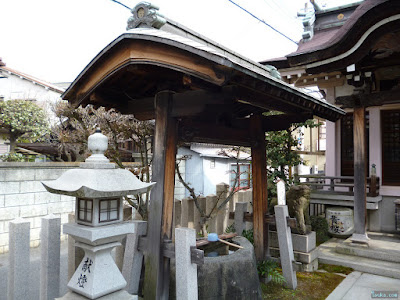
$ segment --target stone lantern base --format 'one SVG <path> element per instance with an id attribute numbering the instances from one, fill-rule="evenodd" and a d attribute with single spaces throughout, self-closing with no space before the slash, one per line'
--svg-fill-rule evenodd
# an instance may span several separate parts
<path id="1" fill-rule="evenodd" d="M 67 286 L 72 291 L 59 299 L 137 299 L 133 295 L 125 294 L 132 298 L 103 298 L 106 297 L 111 297 L 121 291 L 127 284 L 111 255 L 111 252 L 114 247 L 121 245 L 121 240 L 125 237 L 127 233 L 134 233 L 134 224 L 129 222 L 123 222 L 123 223 L 108 225 L 100 227 L 96 227 L 84 226 L 76 224 L 64 224 L 63 231 L 73 237 L 76 241 L 76 246 L 81 248 L 85 251 L 85 255 L 69 282 Z M 76 297 L 74 298 L 63 298 L 65 297 Z M 83 298 L 77 298 L 78 296 Z"/>
<path id="2" fill-rule="evenodd" d="M 98 300 L 138 300 L 138 296 L 129 294 L 126 290 L 121 290 L 98 298 Z M 68 292 L 68 293 L 64 295 L 65 296 L 58 298 L 54 298 L 57 300 L 85 300 L 89 299 L 85 297 L 74 292 Z"/>
<path id="3" fill-rule="evenodd" d="M 83 259 L 68 284 L 68 288 L 91 299 L 97 299 L 102 296 L 122 289 L 126 286 L 126 282 L 114 261 L 111 255 L 111 251 L 114 247 L 122 245 L 118 242 L 109 243 L 97 246 L 93 246 L 77 242 L 76 245 L 85 251 L 85 255 Z"/>

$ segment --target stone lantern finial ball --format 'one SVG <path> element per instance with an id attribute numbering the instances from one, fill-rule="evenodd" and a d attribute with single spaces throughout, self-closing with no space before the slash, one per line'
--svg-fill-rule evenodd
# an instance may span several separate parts
<path id="1" fill-rule="evenodd" d="M 94 154 L 104 154 L 105 152 L 108 148 L 108 137 L 102 134 L 100 129 L 98 128 L 97 128 L 95 133 L 89 136 L 88 141 L 88 149 Z"/>

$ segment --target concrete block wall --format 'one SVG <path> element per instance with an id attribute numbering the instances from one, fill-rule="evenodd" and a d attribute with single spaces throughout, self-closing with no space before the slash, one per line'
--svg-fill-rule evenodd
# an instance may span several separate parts
<path id="1" fill-rule="evenodd" d="M 63 173 L 69 169 L 79 167 L 79 163 L 61 163 L 52 162 L 48 163 L 0 163 L 0 254 L 9 251 L 9 222 L 18 217 L 20 217 L 30 222 L 30 247 L 36 247 L 40 245 L 41 218 L 51 213 L 61 217 L 61 224 L 68 223 L 68 214 L 74 212 L 75 202 L 73 197 L 52 194 L 46 191 L 40 181 L 55 180 Z M 61 234 L 61 240 L 65 239 L 67 235 Z"/>

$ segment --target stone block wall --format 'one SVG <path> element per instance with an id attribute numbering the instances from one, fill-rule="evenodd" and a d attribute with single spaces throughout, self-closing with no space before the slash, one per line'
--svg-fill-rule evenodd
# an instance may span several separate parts
<path id="1" fill-rule="evenodd" d="M 229 218 L 229 213 L 235 211 L 235 206 L 237 202 L 247 202 L 247 212 L 253 212 L 251 203 L 252 201 L 252 189 L 247 190 L 241 190 L 234 194 L 233 199 L 228 203 L 226 208 L 221 210 L 218 214 L 206 222 L 206 227 L 209 232 L 215 232 L 219 234 L 223 234 L 228 226 L 232 225 L 233 220 Z M 174 209 L 174 227 L 178 228 L 185 227 L 195 229 L 198 234 L 201 229 L 199 224 L 200 214 L 192 198 L 185 198 L 181 200 L 175 198 Z M 221 191 L 225 190 L 227 184 L 223 183 L 216 185 L 216 192 L 220 195 L 219 199 L 216 195 L 209 195 L 206 197 L 199 197 L 198 199 L 200 207 L 207 213 L 209 213 L 215 205 L 215 201 L 221 203 L 227 198 L 227 193 L 221 193 Z M 254 227 L 251 222 L 246 222 L 246 231 Z"/>
<path id="2" fill-rule="evenodd" d="M 49 214 L 53 214 L 61 217 L 61 224 L 68 223 L 68 214 L 74 212 L 74 208 L 75 202 L 73 197 L 52 194 L 46 191 L 41 182 L 42 181 L 57 179 L 61 174 L 71 168 L 75 168 L 79 167 L 79 163 L 62 163 L 51 162 L 47 163 L 0 163 L 0 253 L 8 252 L 9 234 L 9 222 L 18 217 L 20 217 L 30 222 L 30 243 L 31 247 L 37 247 L 40 243 L 41 218 Z M 66 235 L 62 234 L 60 239 L 65 239 Z"/>

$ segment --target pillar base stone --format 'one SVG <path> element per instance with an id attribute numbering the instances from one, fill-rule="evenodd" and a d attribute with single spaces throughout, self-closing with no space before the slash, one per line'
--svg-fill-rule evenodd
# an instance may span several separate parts
<path id="1" fill-rule="evenodd" d="M 370 240 L 370 239 L 367 234 L 368 233 L 361 234 L 357 233 L 353 233 L 350 239 L 353 243 L 364 244 L 368 244 Z"/>

